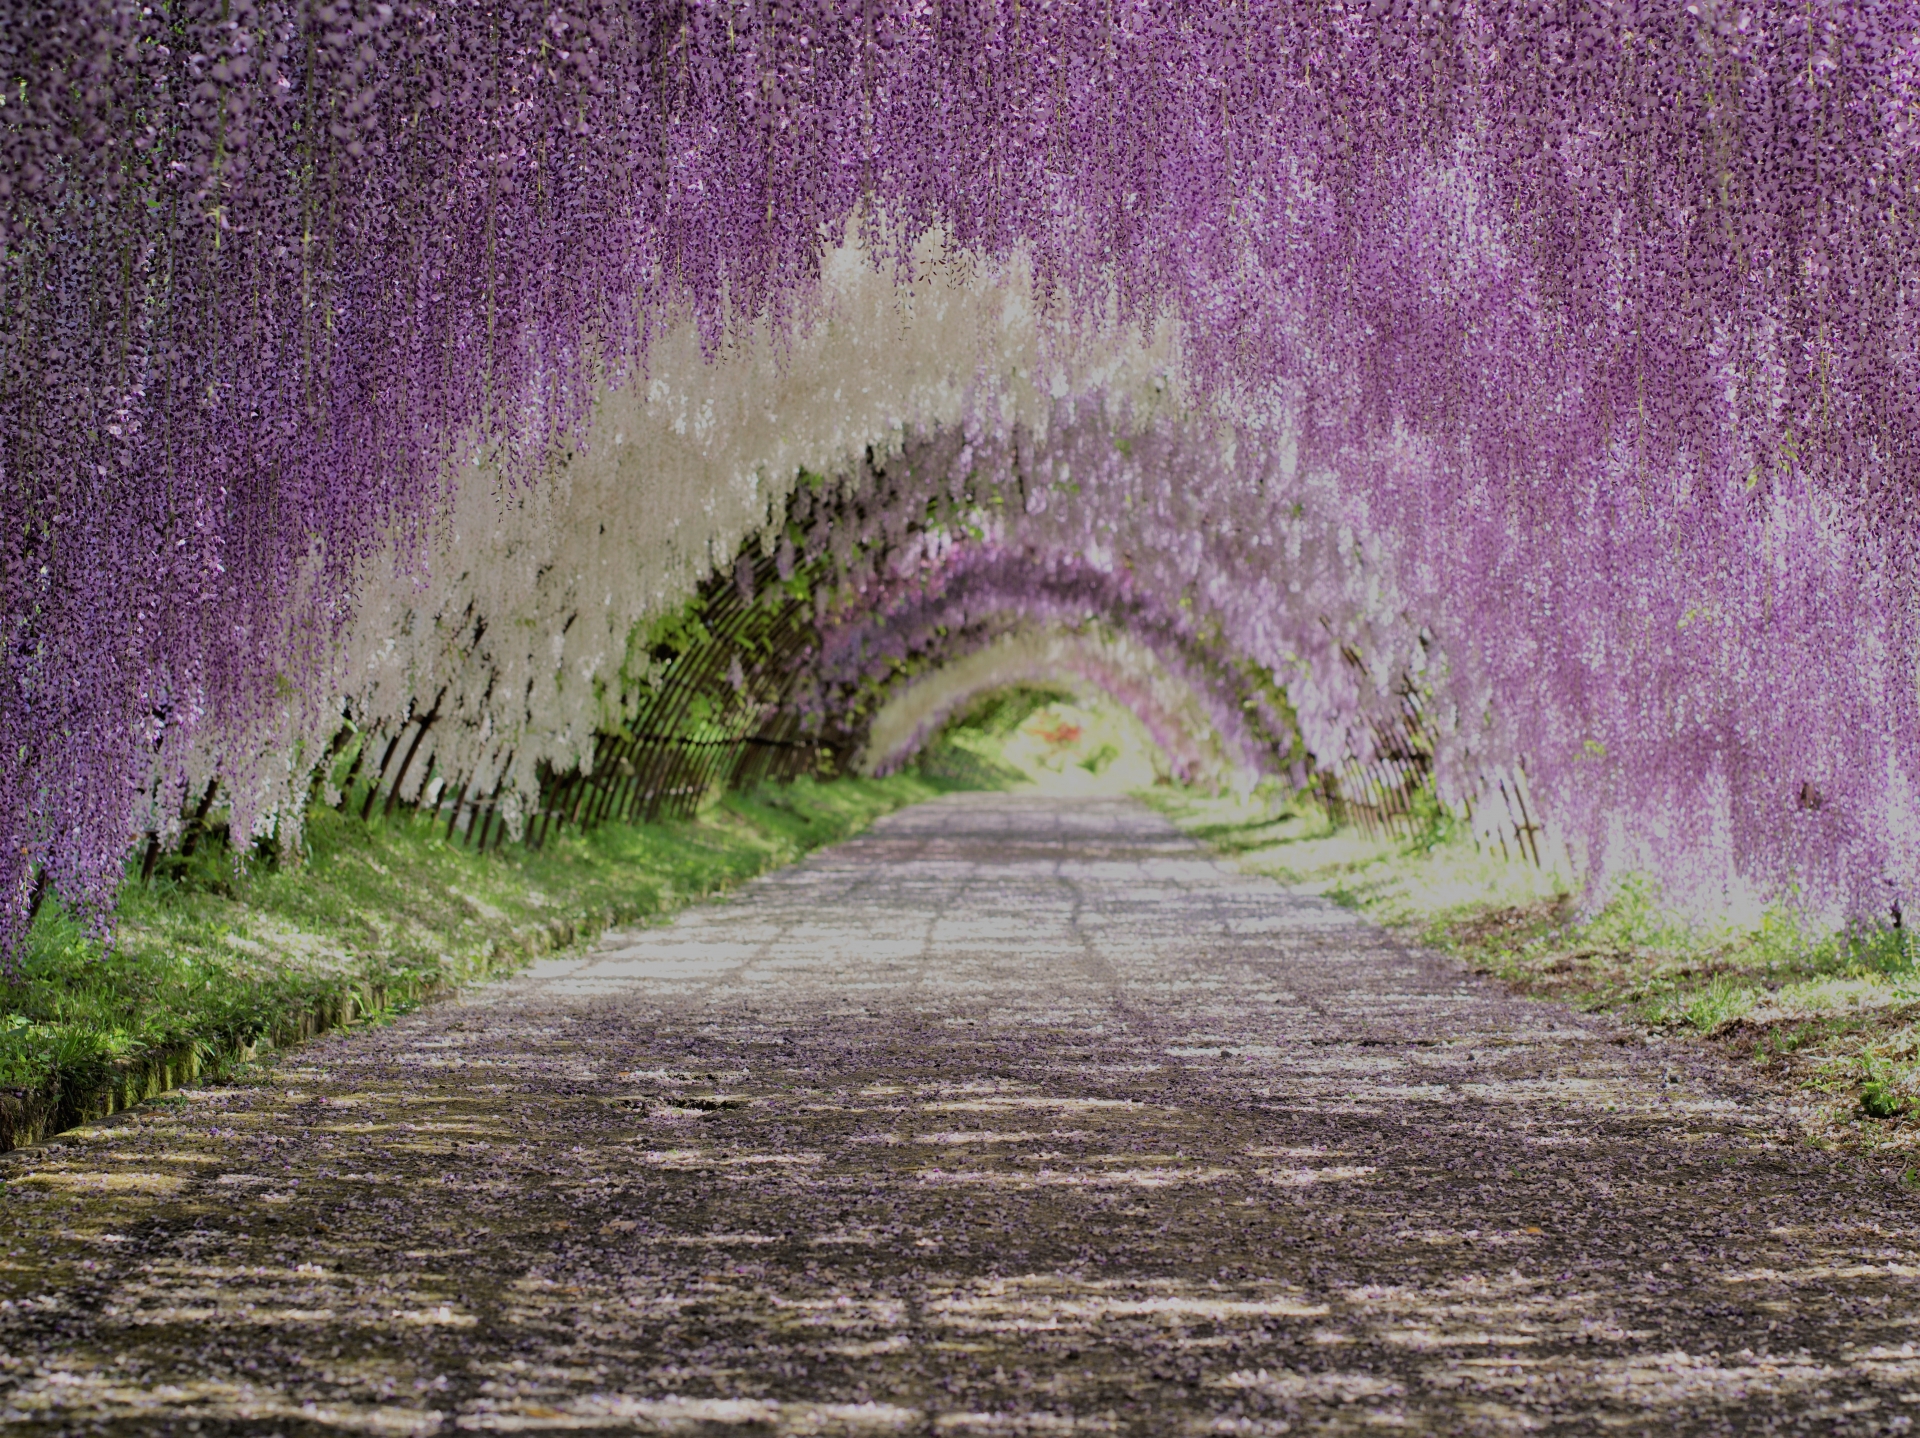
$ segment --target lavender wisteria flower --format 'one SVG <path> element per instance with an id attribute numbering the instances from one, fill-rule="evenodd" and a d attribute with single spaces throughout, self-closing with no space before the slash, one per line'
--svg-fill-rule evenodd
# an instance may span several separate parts
<path id="1" fill-rule="evenodd" d="M 1007 378 L 1038 379 L 992 344 L 1037 322 L 1016 303 L 915 400 L 817 442 L 827 468 L 919 440 L 972 448 L 966 472 L 1032 498 L 1034 573 L 1130 534 L 1129 592 L 1281 680 L 1316 753 L 1344 740 L 1338 710 L 1416 663 L 1445 720 L 1441 774 L 1524 757 L 1556 820 L 1596 870 L 1647 861 L 1706 888 L 1734 878 L 1867 913 L 1920 877 L 1915 550 L 1915 80 L 1920 14 L 1910 3 L 1532 5 L 1022 3 L 409 0 L 8 0 L 0 9 L 0 610 L 8 627 L 0 722 L 0 928 L 15 933 L 39 872 L 75 902 L 107 903 L 129 838 L 210 762 L 244 768 L 366 677 L 341 671 L 394 567 L 429 590 L 462 561 L 445 528 L 485 473 L 500 515 L 589 522 L 545 491 L 561 468 L 618 443 L 592 415 L 613 394 L 645 411 L 656 348 L 691 331 L 720 365 L 735 346 L 824 332 L 828 261 L 849 234 L 909 310 L 942 293 L 1016 296 L 1061 335 L 1130 333 L 1170 354 L 1168 413 L 1144 412 L 1139 371 L 1084 366 L 1043 395 L 1073 412 L 1009 422 Z M 557 640 L 534 690 L 601 695 L 613 669 Z M 737 495 L 724 523 L 673 531 L 684 582 L 740 539 Z M 524 683 L 513 715 L 470 706 L 471 734 L 530 722 Z M 745 505 L 777 512 L 793 480 L 770 468 Z M 441 650 L 483 651 L 480 629 L 452 627 Z M 608 584 L 597 633 L 627 623 Z"/>

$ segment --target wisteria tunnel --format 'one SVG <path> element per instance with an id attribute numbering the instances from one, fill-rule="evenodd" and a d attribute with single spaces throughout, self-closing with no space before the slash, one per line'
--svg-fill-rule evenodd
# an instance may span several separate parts
<path id="1" fill-rule="evenodd" d="M 595 758 L 619 751 L 625 808 L 671 805 L 696 772 L 802 763 L 796 743 L 849 754 L 886 686 L 1011 627 L 1103 627 L 1115 684 L 1179 686 L 1208 763 L 1332 784 L 1366 806 L 1415 781 L 1456 807 L 1522 773 L 1583 877 L 1660 864 L 1678 891 L 1794 893 L 1817 910 L 1882 921 L 1915 878 L 1912 493 L 1910 29 L 1900 7 L 997 7 L 87 3 L 10 11 L 5 175 L 6 885 L 15 930 L 42 881 L 80 906 L 109 903 L 129 844 L 176 835 L 217 778 L 241 834 L 297 830 L 317 761 L 350 721 L 410 803 L 425 789 L 464 833 L 476 807 L 510 821 L 615 802 Z M 666 673 L 642 635 L 740 568 L 741 617 Z M 671 739 L 712 753 L 628 756 Z M 760 608 L 775 591 L 796 596 L 792 621 Z"/>
<path id="2" fill-rule="evenodd" d="M 1920 6 L 1834 0 L 0 0 L 0 1153 L 0 1418 L 25 1430 L 824 1432 L 1908 1431 L 1920 1376 L 1911 1330 L 1920 1014 L 1908 929 L 1920 888 L 1920 203 Z M 1154 792 L 1032 791 L 935 761 L 997 695 L 1128 715 L 1152 759 Z M 714 908 L 674 908 L 788 860 Z M 175 1088 L 188 1107 L 106 1115 Z"/>

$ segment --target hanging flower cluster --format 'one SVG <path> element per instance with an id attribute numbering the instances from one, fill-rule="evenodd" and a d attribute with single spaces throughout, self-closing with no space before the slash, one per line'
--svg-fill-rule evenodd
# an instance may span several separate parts
<path id="1" fill-rule="evenodd" d="M 262 754 L 312 753 L 338 727 L 343 709 L 362 731 L 389 737 L 429 710 L 437 717 L 406 782 L 426 784 L 430 771 L 478 795 L 505 788 L 508 813 L 533 796 L 541 770 L 564 773 L 591 759 L 598 736 L 627 726 L 647 685 L 646 629 L 679 606 L 709 571 L 731 572 L 742 543 L 768 531 L 802 471 L 826 469 L 913 430 L 938 431 L 968 414 L 1020 425 L 1044 418 L 1051 404 L 1033 385 L 1036 369 L 1080 387 L 1141 388 L 1166 358 L 1123 335 L 1088 345 L 1063 336 L 1043 347 L 1021 267 L 988 267 L 988 278 L 925 277 L 909 299 L 864 253 L 845 247 L 829 252 L 807 324 L 734 337 L 718 355 L 704 355 L 694 326 L 683 322 L 652 339 L 645 374 L 597 396 L 587 442 L 560 450 L 538 484 L 521 485 L 503 504 L 500 473 L 490 463 L 462 464 L 452 477 L 454 494 L 420 562 L 399 564 L 391 551 L 372 557 L 355 586 L 356 611 L 333 654 L 332 683 L 314 685 L 322 699 L 286 716 L 297 732 L 268 735 Z M 230 794 L 251 778 L 254 812 L 285 825 L 307 785 L 299 766 L 258 762 L 244 775 L 204 752 L 195 771 L 224 767 Z M 957 362 L 975 371 L 957 384 Z"/>
<path id="2" fill-rule="evenodd" d="M 1206 638 L 1324 696 L 1296 703 L 1309 748 L 1331 742 L 1342 678 L 1301 648 L 1307 588 L 1338 588 L 1331 628 L 1376 630 L 1369 664 L 1423 663 L 1461 752 L 1525 758 L 1554 814 L 1596 868 L 1698 852 L 1697 882 L 1736 878 L 1871 912 L 1920 876 L 1916 691 L 1914 211 L 1920 18 L 1905 4 L 1348 5 L 871 0 L 579 0 L 533 7 L 506 0 L 6 0 L 0 6 L 0 852 L 0 942 L 16 929 L 40 874 L 77 902 L 106 903 L 129 837 L 172 803 L 200 755 L 234 765 L 332 703 L 371 567 L 391 561 L 429 587 L 476 456 L 510 517 L 570 446 L 617 443 L 589 418 L 601 393 L 646 394 L 649 351 L 687 326 L 714 352 L 756 334 L 772 347 L 821 323 L 823 257 L 851 231 L 903 294 L 928 278 L 924 238 L 939 235 L 957 286 L 1016 262 L 1063 333 L 1146 325 L 1174 338 L 1188 430 L 1222 452 L 1203 484 L 1187 439 L 1028 489 L 1100 526 L 1133 512 L 1142 549 L 1185 556 L 1178 585 L 1132 572 L 1144 603 L 1218 625 Z M 975 446 L 967 468 L 1029 473 L 979 350 L 956 354 L 926 442 Z M 1295 554 L 1275 519 L 1309 491 L 1334 497 L 1310 519 L 1327 544 Z M 899 445 L 917 410 L 839 437 L 840 458 Z M 1086 370 L 1051 398 L 1102 408 L 1106 387 Z M 684 530 L 679 573 L 722 560 Z"/>
<path id="3" fill-rule="evenodd" d="M 875 712 L 901 680 L 1017 631 L 1119 626 L 1208 718 L 1206 745 L 1232 758 L 1207 767 L 1256 774 L 1286 770 L 1296 757 L 1299 723 L 1284 693 L 1249 679 L 1287 666 L 1307 703 L 1319 698 L 1307 654 L 1335 657 L 1334 633 L 1351 634 L 1357 614 L 1340 581 L 1351 577 L 1334 548 L 1306 517 L 1305 486 L 1286 485 L 1275 472 L 1273 502 L 1264 505 L 1244 466 L 1262 455 L 1256 445 L 1241 446 L 1238 465 L 1225 462 L 1213 427 L 1127 415 L 1114 421 L 1097 405 L 1060 402 L 1042 433 L 1015 427 L 1002 443 L 960 427 L 928 440 L 910 440 L 881 467 L 870 462 L 841 477 L 837 502 L 816 503 L 803 492 L 792 503 L 797 555 L 809 559 L 841 549 L 842 590 L 822 605 L 820 647 L 812 656 L 801 702 L 842 723 Z M 1276 595 L 1268 582 L 1273 541 L 1286 545 L 1315 582 Z M 1263 595 L 1260 627 L 1233 626 L 1245 615 L 1224 604 L 1238 578 Z M 1327 706 L 1350 721 L 1358 698 L 1350 677 Z M 1195 753 L 1193 741 L 1149 722 L 1170 755 Z M 1210 499 L 1242 517 L 1239 525 L 1221 525 L 1203 514 Z M 1259 537 L 1252 566 L 1234 534 Z M 1185 477 L 1177 492 L 1161 485 L 1170 471 Z"/>

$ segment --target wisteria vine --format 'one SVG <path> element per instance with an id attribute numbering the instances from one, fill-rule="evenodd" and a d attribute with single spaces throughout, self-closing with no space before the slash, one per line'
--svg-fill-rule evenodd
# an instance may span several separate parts
<path id="1" fill-rule="evenodd" d="M 532 6 L 505 0 L 9 0 L 0 17 L 0 603 L 8 629 L 0 735 L 0 941 L 15 933 L 39 883 L 102 909 L 130 839 L 204 754 L 251 754 L 303 704 L 327 707 L 373 561 L 423 574 L 476 456 L 514 504 L 539 490 L 566 449 L 610 442 L 590 419 L 598 396 L 645 382 L 655 345 L 689 324 L 711 351 L 817 322 L 823 259 L 849 232 L 903 289 L 924 280 L 924 240 L 936 234 L 959 271 L 1021 265 L 1065 331 L 1137 326 L 1177 337 L 1177 386 L 1222 460 L 1202 484 L 1180 453 L 1103 496 L 1100 465 L 1077 464 L 1068 499 L 1108 519 L 1150 487 L 1145 542 L 1192 553 L 1193 526 L 1230 535 L 1239 557 L 1215 595 L 1164 589 L 1153 604 L 1210 606 L 1222 636 L 1294 688 L 1299 584 L 1342 588 L 1329 628 L 1370 628 L 1383 666 L 1438 656 L 1427 676 L 1460 751 L 1528 761 L 1541 793 L 1596 873 L 1664 855 L 1666 871 L 1876 913 L 1919 877 L 1914 314 L 1920 14 L 1911 3 L 1210 3 L 594 0 Z M 956 435 L 1006 476 L 1025 463 L 960 354 Z M 1335 497 L 1322 512 L 1329 580 L 1266 528 L 1292 487 Z M 1099 407 L 1097 383 L 1053 398 Z"/>

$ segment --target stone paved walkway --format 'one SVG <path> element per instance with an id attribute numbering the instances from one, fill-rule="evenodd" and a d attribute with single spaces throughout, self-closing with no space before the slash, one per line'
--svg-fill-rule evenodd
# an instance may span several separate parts
<path id="1" fill-rule="evenodd" d="M 1920 1409 L 1920 1203 L 1883 1173 L 1795 1145 L 1784 1117 L 1691 1054 L 1499 992 L 1328 905 L 1221 867 L 1137 804 L 964 795 L 917 808 L 732 898 L 380 1030 L 338 1036 L 289 1055 L 272 1086 L 200 1092 L 0 1164 L 0 1430 L 128 1433 L 1255 1434 L 1290 1432 L 1899 1432 Z"/>

